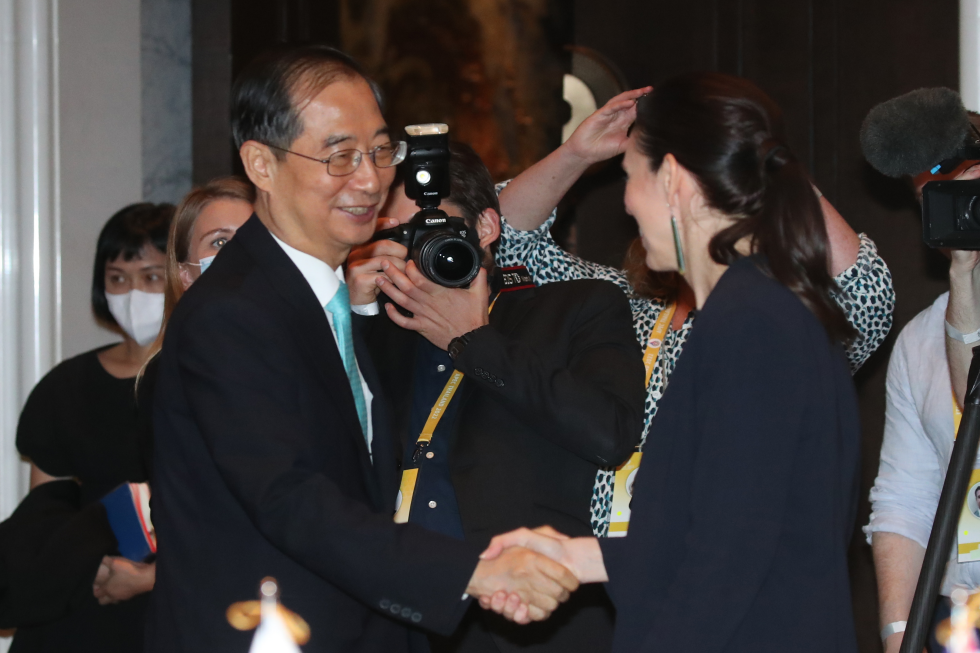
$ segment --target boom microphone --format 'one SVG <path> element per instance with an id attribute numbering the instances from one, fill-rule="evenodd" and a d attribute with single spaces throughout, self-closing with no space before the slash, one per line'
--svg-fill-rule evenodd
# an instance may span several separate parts
<path id="1" fill-rule="evenodd" d="M 862 152 L 871 166 L 888 177 L 914 176 L 924 172 L 949 172 L 965 159 L 980 159 L 976 136 L 959 93 L 947 88 L 938 87 L 918 89 L 879 104 L 870 111 L 863 122 L 860 134 Z"/>

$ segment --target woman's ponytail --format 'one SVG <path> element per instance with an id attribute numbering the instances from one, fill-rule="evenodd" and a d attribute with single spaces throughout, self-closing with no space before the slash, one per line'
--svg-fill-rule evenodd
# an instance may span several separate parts
<path id="1" fill-rule="evenodd" d="M 830 272 L 830 246 L 821 204 L 804 168 L 778 135 L 781 115 L 777 106 L 760 90 L 747 80 L 717 73 L 694 73 L 673 78 L 661 85 L 638 105 L 637 125 L 640 148 L 657 170 L 669 151 L 679 163 L 698 178 L 708 204 L 735 218 L 734 223 L 714 236 L 708 249 L 715 262 L 729 265 L 742 255 L 736 249 L 739 242 L 748 239 L 754 252 L 762 255 L 765 271 L 796 294 L 835 339 L 847 343 L 857 335 L 833 296 L 840 291 Z"/>

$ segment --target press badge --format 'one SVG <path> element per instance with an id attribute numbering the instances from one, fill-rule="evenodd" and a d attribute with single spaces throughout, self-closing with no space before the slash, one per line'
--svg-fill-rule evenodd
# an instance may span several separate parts
<path id="1" fill-rule="evenodd" d="M 412 469 L 404 469 L 402 476 L 401 485 L 396 498 L 394 522 L 400 524 L 408 522 L 411 509 L 414 492 L 416 486 L 419 469 L 416 468 Z"/>
<path id="2" fill-rule="evenodd" d="M 980 469 L 974 469 L 971 475 L 969 489 L 962 508 L 958 526 L 958 555 L 957 559 L 959 563 L 980 561 L 980 507 L 977 500 L 980 489 Z"/>
<path id="3" fill-rule="evenodd" d="M 974 469 L 971 475 L 968 492 L 962 507 L 957 529 L 957 559 L 958 563 L 980 561 L 980 504 L 978 504 L 978 495 L 980 495 L 980 469 Z M 962 413 L 954 395 L 953 402 L 954 439 L 958 432 L 962 417 Z"/>
<path id="4" fill-rule="evenodd" d="M 633 495 L 633 488 L 643 453 L 639 452 L 634 452 L 631 457 L 616 470 L 614 478 L 614 484 L 610 523 L 608 537 L 623 537 L 627 535 L 631 513 L 630 505 Z"/>

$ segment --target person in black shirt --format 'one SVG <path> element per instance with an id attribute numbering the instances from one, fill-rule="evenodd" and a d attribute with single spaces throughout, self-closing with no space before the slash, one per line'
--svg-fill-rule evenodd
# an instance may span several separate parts
<path id="1" fill-rule="evenodd" d="M 17 429 L 17 450 L 31 462 L 31 494 L 21 506 L 36 505 L 40 496 L 67 496 L 78 512 L 65 517 L 73 522 L 62 529 L 81 528 L 82 540 L 60 537 L 56 529 L 37 549 L 59 560 L 73 560 L 71 567 L 36 564 L 41 574 L 62 574 L 38 581 L 59 588 L 57 595 L 37 596 L 39 617 L 23 617 L 17 625 L 13 651 L 142 651 L 143 616 L 155 575 L 154 564 L 131 561 L 117 556 L 115 540 L 98 500 L 125 482 L 146 482 L 147 472 L 138 431 L 134 380 L 157 336 L 163 317 L 164 266 L 167 236 L 174 209 L 173 205 L 143 203 L 125 207 L 110 218 L 99 236 L 92 282 L 92 309 L 98 323 L 122 336 L 122 342 L 86 352 L 60 363 L 37 384 L 24 407 Z"/>

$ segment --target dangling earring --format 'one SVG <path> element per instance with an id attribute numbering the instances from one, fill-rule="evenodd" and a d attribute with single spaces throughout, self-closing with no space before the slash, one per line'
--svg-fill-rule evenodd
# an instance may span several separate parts
<path id="1" fill-rule="evenodd" d="M 681 245 L 679 232 L 674 214 L 668 202 L 667 206 L 670 211 L 670 220 L 672 228 L 676 256 L 678 264 L 678 270 L 679 274 L 684 275 L 686 272 L 686 264 Z"/>

